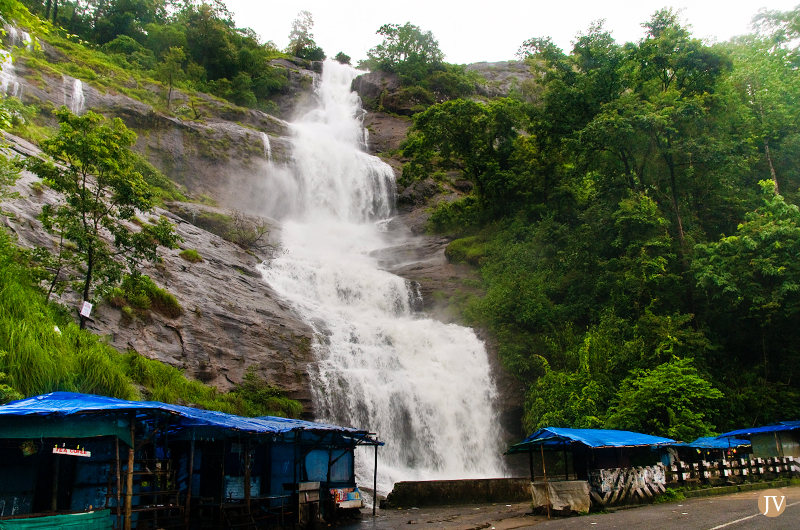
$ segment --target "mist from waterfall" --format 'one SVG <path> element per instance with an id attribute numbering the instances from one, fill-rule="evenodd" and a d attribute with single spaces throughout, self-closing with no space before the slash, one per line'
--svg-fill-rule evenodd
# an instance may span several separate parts
<path id="1" fill-rule="evenodd" d="M 272 197 L 265 213 L 282 219 L 282 255 L 261 267 L 265 280 L 302 315 L 316 333 L 314 348 L 318 360 L 310 368 L 318 420 L 375 431 L 386 445 L 379 450 L 379 493 L 387 493 L 397 481 L 503 476 L 494 407 L 496 395 L 484 346 L 471 329 L 437 322 L 420 313 L 421 301 L 416 285 L 380 269 L 373 253 L 391 245 L 382 229 L 395 204 L 394 171 L 379 159 L 365 153 L 364 113 L 357 95 L 350 90 L 352 80 L 362 72 L 328 59 L 315 86 L 315 106 L 292 124 L 292 161 L 284 167 L 270 166 L 267 176 Z M 372 456 L 359 455 L 356 468 L 362 486 L 372 485 Z"/>

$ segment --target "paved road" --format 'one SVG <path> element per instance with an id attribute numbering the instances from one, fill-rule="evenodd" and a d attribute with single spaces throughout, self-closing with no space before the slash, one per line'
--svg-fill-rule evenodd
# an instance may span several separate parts
<path id="1" fill-rule="evenodd" d="M 572 518 L 560 521 L 549 521 L 535 525 L 538 530 L 551 529 L 555 530 L 586 529 L 604 530 L 608 529 L 689 530 L 735 530 L 800 529 L 800 487 L 779 488 L 787 497 L 787 506 L 783 514 L 775 518 L 765 517 L 759 513 L 757 503 L 759 492 L 746 492 L 725 496 L 689 499 L 683 501 L 618 511 L 614 513 Z"/>
<path id="2" fill-rule="evenodd" d="M 758 492 L 746 492 L 723 496 L 701 498 L 616 511 L 612 513 L 549 520 L 545 517 L 528 515 L 530 504 L 464 506 L 393 510 L 380 511 L 376 518 L 366 514 L 361 522 L 340 526 L 346 530 L 519 530 L 531 528 L 538 530 L 607 530 L 611 529 L 630 530 L 753 530 L 800 529 L 800 486 L 779 488 L 786 496 L 787 507 L 781 516 L 774 518 L 765 517 L 759 513 L 757 505 Z"/>

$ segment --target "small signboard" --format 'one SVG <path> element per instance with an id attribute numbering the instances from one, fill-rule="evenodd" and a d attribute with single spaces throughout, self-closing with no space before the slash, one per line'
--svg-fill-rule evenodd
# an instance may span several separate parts
<path id="1" fill-rule="evenodd" d="M 91 452 L 84 449 L 74 449 L 63 447 L 57 447 L 57 446 L 53 448 L 53 454 L 59 454 L 73 456 L 87 457 L 91 457 Z"/>
<path id="2" fill-rule="evenodd" d="M 80 315 L 89 319 L 93 306 L 94 305 L 86 301 L 84 301 L 80 312 Z"/>

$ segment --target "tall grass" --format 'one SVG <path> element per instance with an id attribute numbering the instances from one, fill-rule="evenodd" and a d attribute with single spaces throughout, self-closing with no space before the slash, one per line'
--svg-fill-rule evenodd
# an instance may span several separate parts
<path id="1" fill-rule="evenodd" d="M 26 257 L 13 243 L 5 231 L 0 230 L 0 350 L 7 353 L 0 356 L 0 372 L 5 373 L 5 381 L 1 381 L 25 396 L 37 395 L 55 391 L 69 391 L 101 395 L 131 400 L 147 399 L 169 403 L 193 404 L 204 408 L 242 415 L 276 415 L 298 417 L 302 409 L 299 403 L 284 397 L 280 391 L 271 394 L 242 392 L 222 393 L 215 388 L 188 379 L 178 369 L 133 353 L 121 354 L 91 333 L 81 330 L 58 306 L 46 303 L 43 293 L 31 284 L 31 279 L 24 265 Z M 252 375 L 246 384 L 268 385 Z M 145 389 L 141 392 L 137 389 L 137 384 Z"/>

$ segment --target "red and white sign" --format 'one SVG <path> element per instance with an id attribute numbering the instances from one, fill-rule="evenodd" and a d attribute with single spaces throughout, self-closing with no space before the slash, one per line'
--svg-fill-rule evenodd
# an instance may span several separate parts
<path id="1" fill-rule="evenodd" d="M 85 457 L 91 457 L 91 452 L 81 449 L 74 449 L 62 447 L 53 447 L 53 453 L 56 454 Z"/>
<path id="2" fill-rule="evenodd" d="M 93 306 L 91 303 L 84 301 L 81 308 L 80 315 L 89 319 Z"/>

